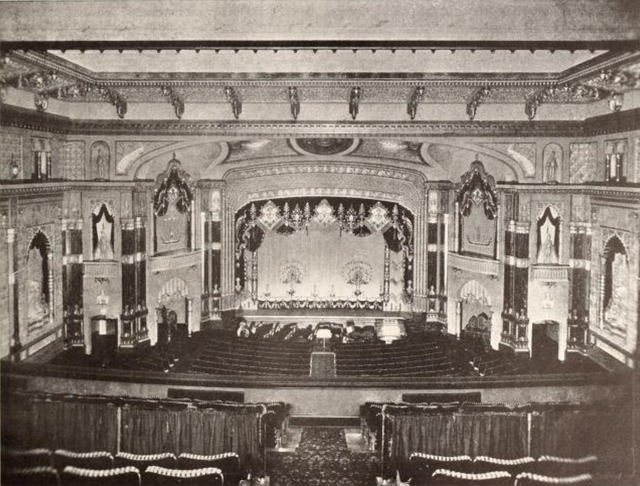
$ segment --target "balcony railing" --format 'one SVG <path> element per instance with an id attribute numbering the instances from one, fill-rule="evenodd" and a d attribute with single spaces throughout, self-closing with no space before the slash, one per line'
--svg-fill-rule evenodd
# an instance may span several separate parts
<path id="1" fill-rule="evenodd" d="M 496 260 L 474 257 L 457 253 L 449 252 L 448 256 L 449 258 L 449 266 L 472 273 L 476 273 L 494 276 L 498 276 L 500 271 L 500 261 Z"/>
<path id="2" fill-rule="evenodd" d="M 535 265 L 531 267 L 531 273 L 534 280 L 551 281 L 555 282 L 559 282 L 568 281 L 568 272 L 569 268 L 568 266 L 548 265 Z"/>

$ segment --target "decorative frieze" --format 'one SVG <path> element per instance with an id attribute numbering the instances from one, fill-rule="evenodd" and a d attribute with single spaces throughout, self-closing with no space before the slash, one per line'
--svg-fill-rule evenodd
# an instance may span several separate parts
<path id="1" fill-rule="evenodd" d="M 121 266 L 119 262 L 115 261 L 86 261 L 83 266 L 84 270 L 84 274 L 86 277 L 105 278 L 110 278 L 119 277 L 121 273 Z"/>
<path id="2" fill-rule="evenodd" d="M 564 282 L 568 281 L 568 271 L 569 267 L 565 266 L 551 265 L 548 266 L 544 265 L 535 265 L 531 267 L 531 275 L 533 280 L 537 280 L 549 282 Z"/>

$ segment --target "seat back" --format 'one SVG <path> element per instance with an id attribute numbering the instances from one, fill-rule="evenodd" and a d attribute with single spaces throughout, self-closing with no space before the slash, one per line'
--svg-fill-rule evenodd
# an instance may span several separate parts
<path id="1" fill-rule="evenodd" d="M 2 484 L 6 486 L 21 486 L 25 485 L 42 486 L 60 486 L 60 478 L 58 472 L 52 466 L 45 466 L 22 468 L 10 468 L 3 464 L 2 469 Z"/>
<path id="2" fill-rule="evenodd" d="M 22 450 L 2 447 L 2 452 L 1 459 L 3 467 L 10 468 L 25 468 L 48 467 L 53 467 L 53 459 L 51 451 L 45 448 Z"/>
<path id="3" fill-rule="evenodd" d="M 552 485 L 564 485 L 568 486 L 581 485 L 590 485 L 593 481 L 593 477 L 589 474 L 583 474 L 571 476 L 560 477 L 546 476 L 533 473 L 525 472 L 517 475 L 513 486 L 529 486 Z"/>
<path id="4" fill-rule="evenodd" d="M 500 470 L 509 472 L 511 475 L 515 476 L 522 472 L 532 472 L 536 464 L 534 457 L 524 457 L 512 459 L 502 459 L 485 456 L 477 456 L 473 462 L 473 473 L 483 473 Z"/>
<path id="5" fill-rule="evenodd" d="M 101 469 L 80 468 L 73 466 L 66 466 L 61 473 L 62 484 L 65 486 L 141 486 L 141 477 L 137 468 L 130 466 L 121 468 Z"/>
<path id="6" fill-rule="evenodd" d="M 512 476 L 506 471 L 493 471 L 480 474 L 472 473 L 467 473 L 443 469 L 438 469 L 433 474 L 429 484 L 437 485 L 458 486 L 484 485 L 489 486 L 511 486 L 512 482 Z"/>
<path id="7" fill-rule="evenodd" d="M 78 468 L 95 469 L 108 469 L 113 468 L 113 457 L 109 452 L 99 451 L 79 453 L 60 449 L 53 452 L 55 466 L 59 471 L 63 470 L 66 466 L 73 466 Z"/>
<path id="8" fill-rule="evenodd" d="M 532 472 L 545 476 L 554 476 L 558 477 L 569 476 L 575 476 L 583 474 L 591 474 L 595 473 L 598 467 L 598 459 L 595 455 L 591 455 L 578 458 L 569 458 L 546 455 L 539 457 Z"/>
<path id="9" fill-rule="evenodd" d="M 224 482 L 224 477 L 222 471 L 216 468 L 184 469 L 169 469 L 156 466 L 149 466 L 143 474 L 143 486 L 173 486 L 178 485 L 201 486 L 222 486 Z"/>
<path id="10" fill-rule="evenodd" d="M 144 455 L 125 452 L 120 452 L 115 456 L 114 461 L 115 467 L 133 466 L 143 471 L 148 467 L 153 465 L 171 469 L 177 467 L 177 459 L 175 455 L 169 452 L 157 454 L 148 454 Z"/>
<path id="11" fill-rule="evenodd" d="M 180 454 L 178 458 L 178 467 L 182 469 L 214 468 L 218 468 L 226 475 L 232 473 L 236 473 L 240 471 L 240 465 L 239 454 L 232 452 L 228 452 L 214 455 L 201 455 L 186 453 Z"/>
<path id="12" fill-rule="evenodd" d="M 443 456 L 416 452 L 410 455 L 408 471 L 403 471 L 403 477 L 413 478 L 412 484 L 422 484 L 427 483 L 435 471 L 439 469 L 451 470 L 461 472 L 472 472 L 472 467 L 473 463 L 469 455 L 453 456 Z"/>

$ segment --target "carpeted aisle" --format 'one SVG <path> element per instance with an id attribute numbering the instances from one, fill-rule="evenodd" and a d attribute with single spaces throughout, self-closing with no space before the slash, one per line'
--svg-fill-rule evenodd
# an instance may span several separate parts
<path id="1" fill-rule="evenodd" d="M 294 453 L 271 453 L 268 458 L 271 481 L 271 486 L 364 486 L 375 485 L 375 480 L 379 467 L 379 462 L 376 454 L 371 452 L 361 453 L 355 453 L 350 451 L 347 446 L 344 429 L 327 427 L 305 427 L 302 432 L 302 438 L 299 446 Z"/>

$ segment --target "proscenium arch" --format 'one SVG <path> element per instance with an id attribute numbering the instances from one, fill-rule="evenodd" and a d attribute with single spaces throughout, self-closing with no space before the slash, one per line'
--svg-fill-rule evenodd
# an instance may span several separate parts
<path id="1" fill-rule="evenodd" d="M 351 159 L 341 161 L 303 157 L 294 163 L 290 160 L 284 161 L 277 159 L 257 165 L 245 165 L 241 167 L 232 167 L 222 176 L 225 182 L 229 208 L 235 214 L 238 210 L 249 202 L 261 199 L 278 199 L 301 196 L 349 197 L 368 199 L 376 199 L 387 202 L 400 204 L 417 216 L 424 203 L 427 178 L 421 171 L 397 167 L 379 163 L 365 163 Z M 326 171 L 316 169 L 320 166 L 330 169 Z M 265 194 L 261 198 L 257 193 Z"/>

